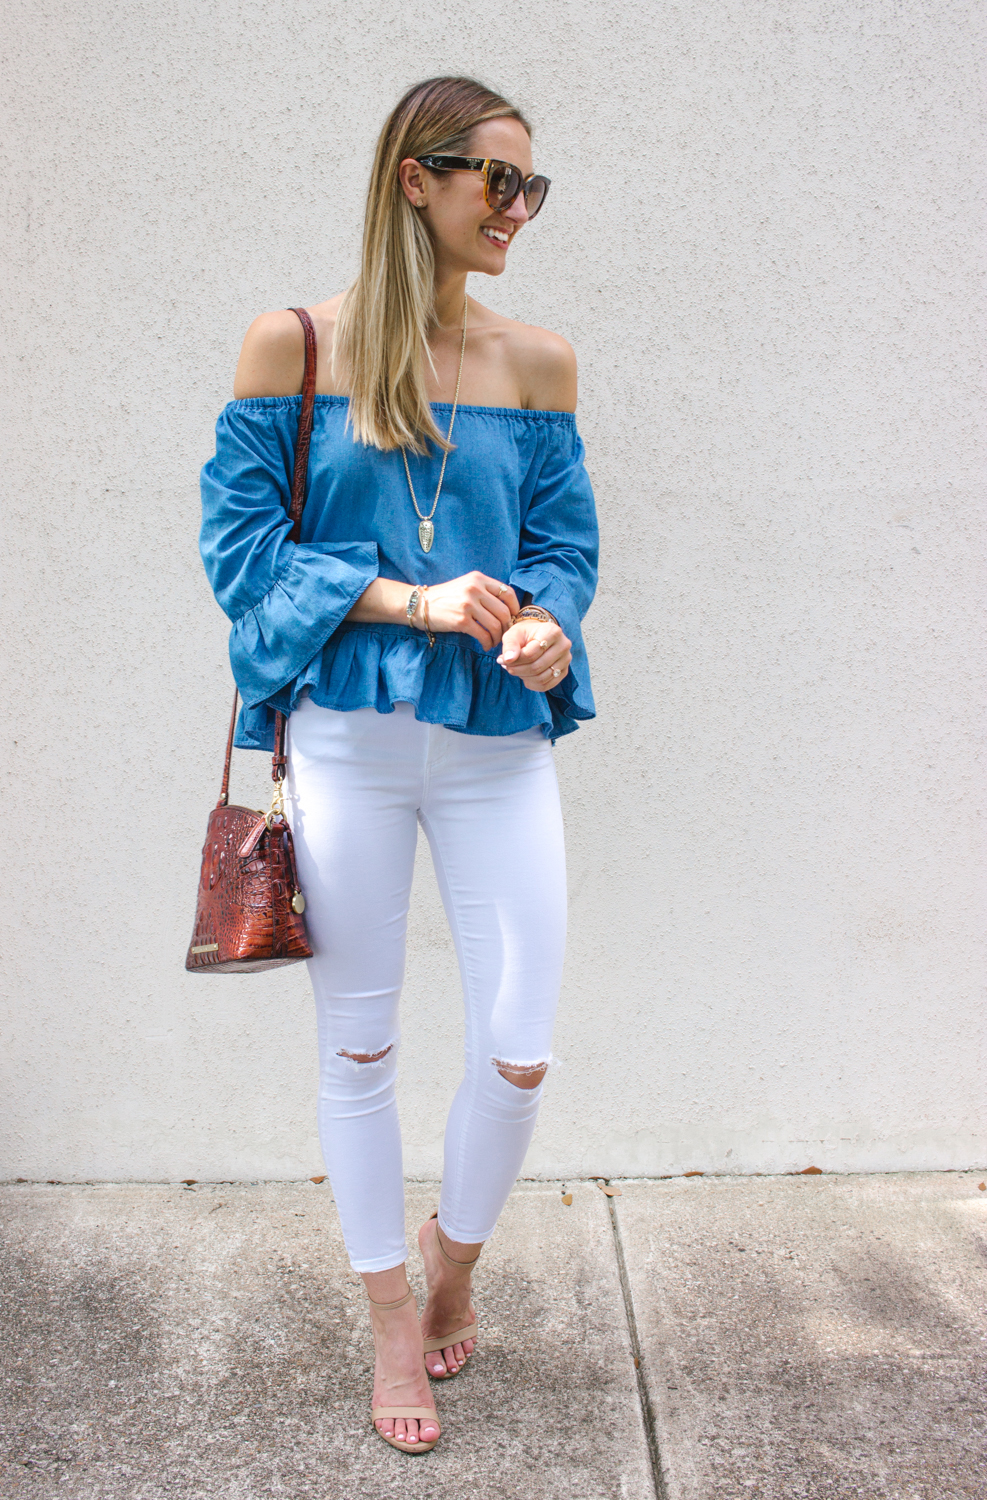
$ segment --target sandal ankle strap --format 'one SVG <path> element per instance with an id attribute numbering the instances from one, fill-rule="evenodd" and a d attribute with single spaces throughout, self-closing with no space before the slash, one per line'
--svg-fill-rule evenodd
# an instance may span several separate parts
<path id="1" fill-rule="evenodd" d="M 413 1291 L 409 1288 L 405 1295 L 395 1301 L 389 1302 L 378 1302 L 368 1296 L 368 1300 L 373 1307 L 383 1311 L 397 1310 L 407 1304 L 414 1296 Z"/>
<path id="2" fill-rule="evenodd" d="M 482 1251 L 475 1257 L 467 1261 L 461 1261 L 451 1257 L 441 1244 L 441 1234 L 438 1222 L 438 1214 L 437 1211 L 430 1217 L 436 1220 L 437 1227 L 436 1242 L 441 1254 L 448 1264 L 461 1268 L 475 1265 L 479 1259 Z"/>

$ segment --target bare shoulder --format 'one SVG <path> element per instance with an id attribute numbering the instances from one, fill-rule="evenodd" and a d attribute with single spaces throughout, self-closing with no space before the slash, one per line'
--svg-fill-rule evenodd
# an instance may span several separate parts
<path id="1" fill-rule="evenodd" d="M 251 323 L 244 339 L 234 380 L 234 398 L 238 400 L 254 397 L 297 395 L 301 389 L 304 368 L 305 346 L 304 334 L 300 320 L 292 310 L 278 310 L 262 314 Z M 307 309 L 316 328 L 319 356 L 317 389 L 323 390 L 323 368 L 328 366 L 336 315 L 341 296 Z"/>
<path id="2" fill-rule="evenodd" d="M 523 405 L 529 409 L 574 412 L 577 404 L 577 366 L 575 352 L 565 338 L 541 327 L 506 320 L 505 338 L 523 396 Z"/>

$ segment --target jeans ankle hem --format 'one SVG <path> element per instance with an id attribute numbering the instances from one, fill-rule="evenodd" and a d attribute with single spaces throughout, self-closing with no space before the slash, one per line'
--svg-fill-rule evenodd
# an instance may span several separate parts
<path id="1" fill-rule="evenodd" d="M 395 1269 L 406 1263 L 408 1258 L 408 1250 L 406 1246 L 398 1254 L 399 1258 L 395 1259 L 394 1253 L 370 1259 L 362 1259 L 358 1261 L 350 1257 L 351 1268 L 359 1274 L 374 1273 Z"/>

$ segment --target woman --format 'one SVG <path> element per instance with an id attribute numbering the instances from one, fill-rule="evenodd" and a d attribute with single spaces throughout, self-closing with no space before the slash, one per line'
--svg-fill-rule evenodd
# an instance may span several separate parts
<path id="1" fill-rule="evenodd" d="M 564 844 L 551 744 L 594 713 L 579 624 L 594 594 L 597 540 L 593 501 L 574 420 L 577 367 L 564 339 L 496 315 L 465 295 L 468 273 L 501 274 L 516 235 L 543 203 L 549 182 L 533 173 L 529 127 L 515 107 L 470 79 L 437 78 L 409 90 L 380 135 L 369 189 L 361 271 L 350 291 L 308 311 L 318 336 L 317 393 L 300 545 L 288 540 L 288 503 L 304 361 L 304 330 L 294 311 L 267 313 L 249 327 L 213 459 L 203 469 L 202 559 L 219 602 L 233 621 L 231 659 L 244 702 L 236 744 L 272 749 L 274 710 L 288 714 L 290 813 L 310 940 L 321 1058 L 319 1133 L 350 1259 L 367 1286 L 377 1357 L 373 1402 L 375 1430 L 402 1452 L 428 1452 L 440 1433 L 427 1379 L 455 1376 L 477 1345 L 469 1276 L 520 1169 L 535 1123 L 550 1051 L 565 939 Z M 457 948 L 466 1001 L 466 1070 L 448 1117 L 440 1207 L 418 1234 L 429 1286 L 420 1324 L 407 1282 L 402 1163 L 395 1086 L 406 921 L 418 823 L 425 829 Z"/>

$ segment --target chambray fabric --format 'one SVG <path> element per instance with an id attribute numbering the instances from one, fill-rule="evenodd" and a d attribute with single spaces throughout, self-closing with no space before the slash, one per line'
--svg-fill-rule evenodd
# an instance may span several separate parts
<path id="1" fill-rule="evenodd" d="M 344 711 L 368 707 L 390 714 L 396 702 L 412 703 L 418 720 L 477 735 L 508 735 L 539 726 L 553 741 L 596 715 L 580 625 L 595 592 L 598 542 L 594 502 L 575 420 L 569 413 L 460 405 L 429 554 L 423 552 L 400 451 L 385 453 L 353 441 L 345 396 L 317 395 L 300 544 L 290 542 L 287 516 L 301 396 L 253 398 L 229 403 L 218 419 L 216 455 L 202 468 L 201 556 L 217 600 L 231 620 L 230 661 L 243 701 L 235 743 L 244 748 L 273 749 L 274 710 L 290 713 L 306 693 L 319 706 Z M 546 694 L 529 692 L 469 635 L 439 634 L 431 649 L 423 632 L 400 625 L 352 623 L 344 618 L 375 576 L 421 585 L 446 581 L 474 569 L 509 583 L 555 615 L 573 645 L 571 670 L 558 687 Z M 431 510 L 442 456 L 408 457 L 422 513 Z M 445 432 L 452 409 L 448 403 L 433 404 L 437 425 Z"/>

